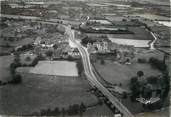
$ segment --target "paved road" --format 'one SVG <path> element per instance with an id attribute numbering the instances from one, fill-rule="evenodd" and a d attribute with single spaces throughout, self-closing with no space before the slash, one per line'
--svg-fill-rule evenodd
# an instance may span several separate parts
<path id="1" fill-rule="evenodd" d="M 0 18 L 4 18 L 2 17 L 7 18 L 19 19 L 32 20 L 32 22 L 37 22 L 51 24 L 59 24 L 56 22 L 62 22 L 64 24 L 78 24 L 78 21 L 80 24 L 79 20 L 75 20 L 63 19 L 57 18 L 43 19 L 43 17 L 30 16 L 18 15 L 12 15 L 4 14 L 0 14 Z"/>
<path id="2" fill-rule="evenodd" d="M 79 50 L 82 57 L 85 73 L 87 77 L 87 78 L 92 85 L 93 86 L 98 88 L 109 100 L 123 115 L 125 117 L 134 117 L 134 115 L 130 113 L 128 109 L 115 97 L 111 94 L 112 93 L 108 91 L 108 89 L 103 86 L 97 79 L 94 73 L 93 74 L 92 66 L 90 62 L 89 54 L 86 48 L 84 47 L 79 43 L 75 40 L 74 31 L 75 30 L 71 30 L 71 26 L 64 27 L 66 28 L 66 33 L 68 34 L 70 41 L 72 41 Z"/>

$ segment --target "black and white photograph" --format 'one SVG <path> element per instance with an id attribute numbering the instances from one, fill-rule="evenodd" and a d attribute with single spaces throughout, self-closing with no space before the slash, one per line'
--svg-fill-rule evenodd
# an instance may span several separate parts
<path id="1" fill-rule="evenodd" d="M 171 74 L 169 69 L 171 52 L 170 48 L 171 30 L 171 0 L 0 0 L 0 93 L 0 117 L 17 116 L 31 116 L 78 117 L 171 117 L 170 110 L 171 110 L 170 103 L 171 99 L 170 94 L 170 78 Z"/>

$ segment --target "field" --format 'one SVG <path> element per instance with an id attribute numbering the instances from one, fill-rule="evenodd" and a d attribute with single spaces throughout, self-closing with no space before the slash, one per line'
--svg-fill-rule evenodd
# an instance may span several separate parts
<path id="1" fill-rule="evenodd" d="M 145 28 L 137 27 L 128 27 L 128 30 L 133 32 L 135 34 L 123 34 L 125 35 L 121 34 L 114 34 L 109 36 L 112 38 L 116 38 L 127 39 L 142 40 L 153 40 L 153 36 L 149 33 L 151 32 L 148 32 Z"/>
<path id="2" fill-rule="evenodd" d="M 151 20 L 159 20 L 164 21 L 162 20 L 166 21 L 165 20 L 169 21 L 169 17 L 162 16 L 150 14 L 135 14 L 131 16 L 137 16 Z"/>
<path id="3" fill-rule="evenodd" d="M 10 69 L 10 67 L 9 69 L 10 65 L 13 61 L 13 56 L 0 56 L 0 80 L 2 81 L 6 81 L 11 80 Z"/>
<path id="4" fill-rule="evenodd" d="M 135 34 L 108 34 L 108 37 L 112 42 L 124 45 L 133 45 L 135 47 L 149 47 L 148 43 L 152 40 L 154 39 L 150 33 L 143 28 L 137 27 L 128 27 L 128 30 L 132 31 Z"/>
<path id="5" fill-rule="evenodd" d="M 0 89 L 1 94 L 0 99 L 0 113 L 1 115 L 5 114 L 12 115 L 18 115 L 22 114 L 27 115 L 33 112 L 40 112 L 40 109 L 49 109 L 47 108 L 53 109 L 56 107 L 62 108 L 62 107 L 66 108 L 70 105 L 75 104 L 79 104 L 82 102 L 86 105 L 90 105 L 97 102 L 97 98 L 92 94 L 86 91 L 89 89 L 89 85 L 87 81 L 83 79 L 72 77 L 73 78 L 62 77 L 43 75 L 26 74 L 22 74 L 23 78 L 23 82 L 21 84 L 15 85 L 11 85 L 1 86 Z"/>
<path id="6" fill-rule="evenodd" d="M 123 45 L 131 45 L 135 47 L 149 47 L 149 44 L 147 44 L 151 41 L 149 40 L 142 40 L 128 39 L 123 39 L 111 38 L 109 37 L 110 40 L 115 43 Z"/>
<path id="7" fill-rule="evenodd" d="M 141 70 L 142 71 L 144 72 L 144 78 L 149 77 L 147 76 L 155 75 L 153 74 L 157 75 L 162 74 L 157 70 L 152 69 L 150 65 L 149 64 L 145 64 L 133 63 L 130 65 L 120 64 L 116 62 L 106 61 L 108 60 L 106 60 L 104 65 L 102 65 L 101 66 L 100 61 L 99 61 L 95 63 L 94 64 L 97 70 L 105 80 L 111 83 L 115 84 L 118 83 L 116 84 L 122 83 L 123 88 L 127 89 L 128 87 L 128 83 L 131 78 L 132 77 L 136 76 L 137 71 Z"/>
<path id="8" fill-rule="evenodd" d="M 160 60 L 163 60 L 164 56 L 164 53 L 158 50 L 143 50 L 143 51 L 137 54 L 136 57 L 136 58 L 140 58 L 148 60 L 150 57 L 154 57 Z"/>
<path id="9" fill-rule="evenodd" d="M 78 74 L 76 64 L 75 62 L 61 61 L 39 61 L 39 62 L 35 67 L 30 70 L 30 73 L 39 74 L 51 75 L 66 76 L 78 76 Z"/>

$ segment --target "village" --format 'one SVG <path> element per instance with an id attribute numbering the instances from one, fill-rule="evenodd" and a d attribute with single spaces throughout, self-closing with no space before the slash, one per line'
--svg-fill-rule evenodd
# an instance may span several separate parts
<path id="1" fill-rule="evenodd" d="M 154 6 L 147 3 L 141 3 L 129 1 L 116 1 L 116 3 L 112 1 L 92 1 L 88 2 L 80 1 L 61 1 L 41 2 L 14 2 L 2 1 L 3 10 L 1 14 L 0 31 L 1 35 L 0 46 L 0 75 L 0 90 L 2 97 L 0 100 L 0 114 L 7 115 L 15 114 L 16 115 L 56 116 L 111 116 L 115 115 L 121 117 L 126 114 L 141 117 L 141 113 L 147 114 L 152 113 L 156 117 L 161 114 L 167 117 L 169 104 L 169 87 L 170 77 L 169 73 L 170 39 L 169 27 L 159 22 L 168 21 L 168 15 L 167 11 L 168 5 L 163 5 L 160 9 L 158 4 L 155 10 Z M 153 16 L 162 15 L 161 17 L 151 18 L 144 14 L 155 11 Z M 157 13 L 159 9 L 163 13 Z"/>

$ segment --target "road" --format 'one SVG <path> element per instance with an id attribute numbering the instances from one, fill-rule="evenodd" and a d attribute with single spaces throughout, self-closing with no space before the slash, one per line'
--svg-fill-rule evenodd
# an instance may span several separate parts
<path id="1" fill-rule="evenodd" d="M 42 17 L 30 16 L 18 15 L 14 15 L 4 14 L 0 14 L 0 18 L 7 18 L 20 19 L 31 20 L 33 22 L 37 22 L 51 24 L 59 24 L 56 22 L 62 22 L 64 24 L 72 24 L 70 23 L 75 24 L 79 25 L 78 24 L 78 21 L 80 24 L 79 20 L 75 20 L 63 19 L 57 18 L 53 19 L 55 18 L 45 19 Z"/>
<path id="2" fill-rule="evenodd" d="M 107 97 L 110 102 L 122 113 L 124 117 L 134 117 L 133 113 L 132 115 L 131 113 L 116 97 L 111 94 L 112 93 L 98 81 L 94 73 L 93 74 L 92 66 L 90 62 L 90 59 L 89 54 L 86 48 L 84 47 L 79 43 L 75 40 L 74 32 L 75 31 L 71 29 L 71 26 L 67 26 L 65 27 L 66 31 L 66 32 L 69 37 L 70 41 L 72 41 L 78 49 L 82 57 L 83 64 L 84 66 L 84 70 L 87 77 L 87 78 L 91 84 L 92 86 L 96 87 L 102 92 L 105 97 Z"/>

